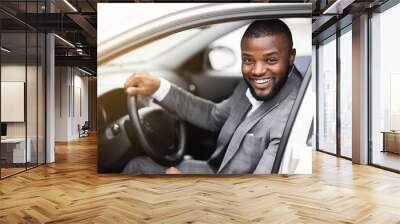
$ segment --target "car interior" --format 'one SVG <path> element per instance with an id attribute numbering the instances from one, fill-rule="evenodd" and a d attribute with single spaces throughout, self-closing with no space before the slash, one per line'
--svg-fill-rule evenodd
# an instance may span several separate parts
<path id="1" fill-rule="evenodd" d="M 99 90 L 98 99 L 98 172 L 120 172 L 128 161 L 136 156 L 153 154 L 157 151 L 151 158 L 161 164 L 171 167 L 183 159 L 207 160 L 214 151 L 218 134 L 200 128 L 183 121 L 178 121 L 171 113 L 163 111 L 152 98 L 139 96 L 135 99 L 129 99 L 122 87 L 121 83 L 139 67 L 166 79 L 172 83 L 200 97 L 217 103 L 230 96 L 237 84 L 243 78 L 239 69 L 236 74 L 213 75 L 217 71 L 212 68 L 209 56 L 212 41 L 249 23 L 251 21 L 241 21 L 204 27 L 200 29 L 210 32 L 199 32 L 189 40 L 182 43 L 161 56 L 157 56 L 155 60 L 150 60 L 151 63 L 138 63 L 138 66 L 130 65 L 126 71 L 122 71 L 112 78 L 119 77 L 120 81 L 119 86 L 111 87 L 105 91 Z M 299 71 L 304 75 L 311 65 L 311 56 L 298 56 L 295 60 L 295 64 Z M 189 53 L 179 53 L 190 48 L 185 47 L 194 42 L 199 44 Z M 172 55 L 179 55 L 180 63 L 173 62 L 169 63 Z M 184 153 L 177 158 L 167 160 L 168 156 Z M 140 133 L 147 136 L 145 142 L 140 138 Z M 178 123 L 184 123 L 184 129 L 180 130 Z M 179 152 L 178 145 L 184 148 L 183 152 Z M 145 128 L 138 127 L 137 123 L 142 123 Z M 144 108 L 158 108 L 150 111 Z M 168 120 L 171 122 L 161 122 L 161 120 Z M 180 142 L 183 135 L 185 140 Z M 147 144 L 150 149 L 145 149 Z M 216 28 L 219 32 L 215 33 Z"/>

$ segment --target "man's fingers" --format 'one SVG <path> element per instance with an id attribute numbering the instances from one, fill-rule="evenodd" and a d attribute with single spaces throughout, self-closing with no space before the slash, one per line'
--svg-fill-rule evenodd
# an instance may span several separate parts
<path id="1" fill-rule="evenodd" d="M 137 72 L 128 78 L 124 84 L 124 88 L 125 88 L 127 93 L 131 95 L 138 95 L 149 96 L 155 92 L 156 92 L 160 85 L 160 81 L 159 80 L 144 72 Z"/>
<path id="2" fill-rule="evenodd" d="M 130 95 L 136 95 L 136 87 L 130 87 L 126 88 L 126 93 Z"/>
<path id="3" fill-rule="evenodd" d="M 125 82 L 124 87 L 126 88 L 140 85 L 141 84 L 143 80 L 142 79 L 139 74 L 135 74 L 133 75 Z"/>
<path id="4" fill-rule="evenodd" d="M 126 91 L 128 94 L 133 96 L 134 95 L 143 95 L 143 90 L 144 92 L 143 88 L 139 87 L 128 87 L 126 90 Z"/>

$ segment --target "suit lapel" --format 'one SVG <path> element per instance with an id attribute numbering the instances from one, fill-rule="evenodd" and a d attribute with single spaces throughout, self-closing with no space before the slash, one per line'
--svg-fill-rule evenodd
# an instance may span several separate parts
<path id="1" fill-rule="evenodd" d="M 231 139 L 228 146 L 227 150 L 220 167 L 219 168 L 218 173 L 220 173 L 225 166 L 233 157 L 239 149 L 244 137 L 257 122 L 279 105 L 290 93 L 296 86 L 300 83 L 298 75 L 299 75 L 296 69 L 294 69 L 288 78 L 284 86 L 275 97 L 268 101 L 266 101 L 241 123 L 240 124 L 241 119 L 236 126 L 237 128 L 233 129 L 231 135 L 232 136 L 229 140 Z M 245 97 L 245 94 L 242 95 Z"/>
<path id="2" fill-rule="evenodd" d="M 222 170 L 225 166 L 233 157 L 236 153 L 240 147 L 242 141 L 245 136 L 252 127 L 262 118 L 268 113 L 272 110 L 279 105 L 279 102 L 275 102 L 269 101 L 268 103 L 264 103 L 257 110 L 243 121 L 235 131 L 228 146 L 228 148 L 218 171 L 218 173 L 222 171 Z"/>
<path id="3" fill-rule="evenodd" d="M 224 157 L 229 143 L 232 136 L 239 124 L 240 124 L 250 108 L 251 104 L 245 95 L 245 91 L 247 90 L 247 85 L 243 80 L 239 85 L 238 92 L 236 97 L 231 106 L 231 110 L 230 115 L 220 131 L 218 138 L 217 147 L 215 151 L 212 155 L 209 160 L 209 164 L 214 165 L 215 171 L 217 171 Z"/>
<path id="4" fill-rule="evenodd" d="M 246 88 L 245 88 L 241 91 L 243 92 L 235 106 L 236 108 L 233 109 L 234 113 L 228 118 L 230 119 L 226 121 L 226 124 L 221 131 L 220 134 L 219 138 L 220 140 L 219 144 L 225 147 L 229 142 L 234 132 L 238 126 L 240 124 L 250 108 L 251 105 L 248 100 L 244 93 L 245 93 Z"/>

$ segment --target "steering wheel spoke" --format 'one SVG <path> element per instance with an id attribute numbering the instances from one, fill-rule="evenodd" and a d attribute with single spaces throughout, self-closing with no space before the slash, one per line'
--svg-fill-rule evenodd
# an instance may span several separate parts
<path id="1" fill-rule="evenodd" d="M 138 102 L 136 96 L 128 96 L 128 114 L 135 130 L 136 138 L 131 138 L 132 144 L 137 144 L 137 140 L 145 153 L 155 161 L 166 166 L 171 166 L 175 165 L 181 161 L 185 152 L 186 144 L 186 128 L 184 122 L 175 114 L 170 113 L 159 105 L 151 101 L 145 106 L 139 109 L 137 104 Z"/>

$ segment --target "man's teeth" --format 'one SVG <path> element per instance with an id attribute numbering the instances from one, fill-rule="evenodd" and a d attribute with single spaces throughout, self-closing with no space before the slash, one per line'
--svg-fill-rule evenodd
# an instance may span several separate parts
<path id="1" fill-rule="evenodd" d="M 272 80 L 269 78 L 267 79 L 255 79 L 255 82 L 258 84 L 262 84 L 270 82 Z"/>

